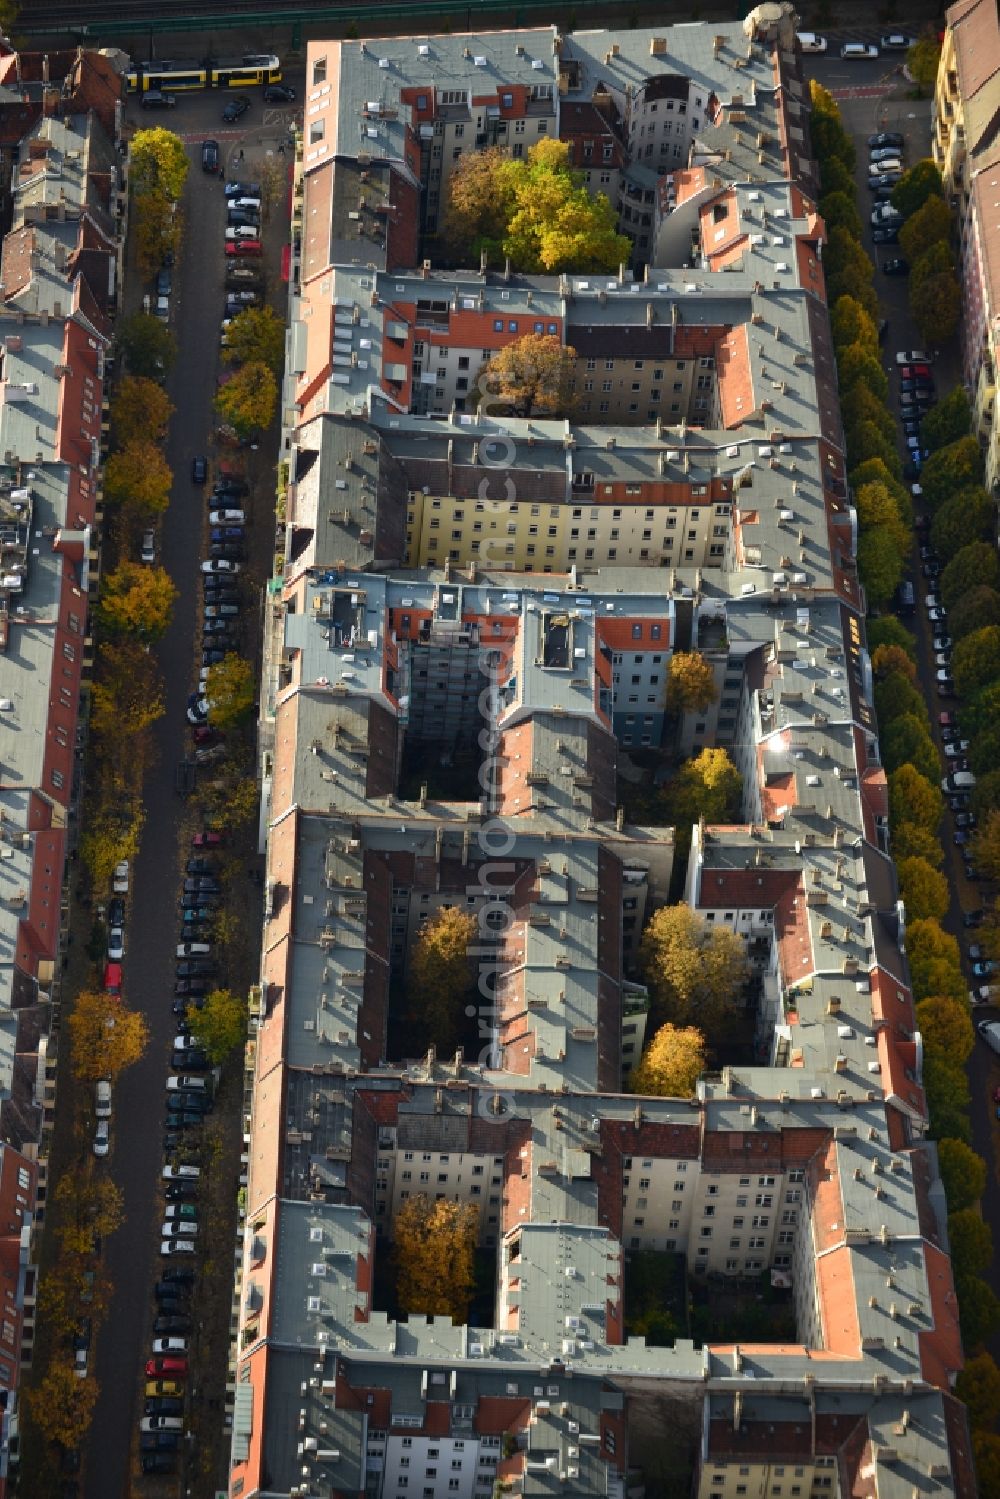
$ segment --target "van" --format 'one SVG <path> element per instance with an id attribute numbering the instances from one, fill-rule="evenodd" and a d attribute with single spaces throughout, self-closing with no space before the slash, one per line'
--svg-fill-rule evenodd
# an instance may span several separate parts
<path id="1" fill-rule="evenodd" d="M 809 53 L 826 53 L 828 43 L 826 38 L 811 32 L 798 32 L 797 38 L 801 52 Z"/>
<path id="2" fill-rule="evenodd" d="M 900 612 L 913 613 L 915 606 L 915 595 L 913 583 L 909 581 L 903 581 L 899 586 L 898 592 Z"/>
<path id="3" fill-rule="evenodd" d="M 941 790 L 946 793 L 970 791 L 976 786 L 976 776 L 970 771 L 956 771 L 941 780 Z"/>

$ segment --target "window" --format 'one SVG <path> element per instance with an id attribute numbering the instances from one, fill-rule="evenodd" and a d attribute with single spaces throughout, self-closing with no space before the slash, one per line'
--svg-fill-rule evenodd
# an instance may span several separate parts
<path id="1" fill-rule="evenodd" d="M 327 61 L 326 56 L 315 60 L 313 66 L 312 85 L 315 87 L 325 82 L 327 77 Z"/>
<path id="2" fill-rule="evenodd" d="M 501 96 L 501 106 L 508 109 L 513 107 L 513 96 L 512 92 L 504 92 Z"/>

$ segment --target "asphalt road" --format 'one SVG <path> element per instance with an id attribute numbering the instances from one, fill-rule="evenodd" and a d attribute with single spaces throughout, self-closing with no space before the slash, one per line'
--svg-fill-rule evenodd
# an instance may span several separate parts
<path id="1" fill-rule="evenodd" d="M 907 99 L 908 86 L 897 78 L 887 78 L 885 61 L 848 64 L 835 57 L 811 60 L 810 73 L 837 95 L 843 123 L 855 138 L 858 150 L 858 203 L 865 226 L 865 245 L 877 264 L 899 253 L 898 245 L 873 246 L 868 220 L 871 195 L 867 190 L 867 135 L 883 130 L 899 131 L 905 135 L 907 165 L 930 154 L 930 102 Z M 993 1111 L 992 1092 L 1000 1081 L 1000 1065 L 986 1046 L 978 1041 L 967 1065 L 972 1101 L 971 1122 L 973 1148 L 987 1163 L 987 1184 L 981 1207 L 983 1216 L 992 1229 L 995 1245 L 1000 1245 L 1000 1186 L 992 1130 Z M 962 912 L 993 903 L 995 888 L 968 881 L 954 837 L 953 815 L 946 810 L 941 832 L 951 899 L 943 925 L 959 942 L 970 987 L 972 981 L 966 956 L 968 944 L 978 935 L 963 928 Z M 908 315 L 908 278 L 882 276 L 877 270 L 875 284 L 882 315 L 890 324 L 883 346 L 884 363 L 890 377 L 890 400 L 895 410 L 898 387 L 894 351 L 921 346 L 921 340 Z M 924 601 L 928 589 L 920 571 L 919 540 L 915 541 L 910 571 L 918 597 L 915 617 L 905 622 L 916 631 L 919 680 L 926 700 L 938 749 L 942 744 L 937 715 L 942 711 L 962 709 L 955 699 L 939 699 L 935 685 L 935 663 Z M 934 365 L 939 398 L 960 382 L 958 339 L 940 351 Z M 1000 1269 L 996 1257 L 987 1278 L 995 1290 L 1000 1284 Z M 984 1007 L 973 1010 L 974 1021 L 996 1017 L 995 1009 Z M 989 1344 L 990 1352 L 1000 1359 L 1000 1333 Z M 868 35 L 859 30 L 857 40 L 878 40 L 874 25 Z"/>
<path id="2" fill-rule="evenodd" d="M 186 806 L 175 790 L 175 769 L 191 749 L 185 702 L 197 676 L 196 649 L 201 600 L 199 569 L 203 552 L 206 490 L 190 483 L 191 457 L 209 453 L 224 297 L 224 198 L 220 181 L 201 172 L 199 142 L 207 134 L 219 139 L 233 174 L 249 181 L 266 145 L 266 127 L 273 128 L 275 147 L 287 131 L 287 112 L 265 122 L 258 97 L 245 120 L 245 133 L 221 130 L 219 95 L 185 97 L 166 123 L 187 138 L 192 165 L 184 195 L 185 232 L 173 279 L 171 325 L 178 340 L 178 357 L 166 383 L 175 410 L 165 451 L 175 477 L 169 507 L 160 528 L 159 559 L 179 590 L 171 625 L 156 650 L 164 681 L 166 712 L 154 728 L 155 754 L 145 784 L 146 818 L 139 854 L 133 864 L 125 966 L 125 997 L 146 1016 L 151 1041 L 142 1060 L 123 1075 L 115 1091 L 111 1174 L 124 1193 L 126 1222 L 107 1242 L 106 1265 L 114 1291 L 110 1313 L 99 1334 L 95 1370 L 100 1390 L 85 1460 L 86 1499 L 117 1499 L 131 1492 L 129 1480 L 141 1403 L 141 1369 L 150 1352 L 152 1317 L 151 1284 L 160 1265 L 158 1225 L 162 1216 L 161 1180 L 164 1089 L 175 1026 L 172 1012 L 175 954 L 179 933 L 178 897 L 182 849 L 179 833 Z M 261 522 L 253 538 L 253 573 L 262 577 L 269 571 L 272 529 Z M 278 263 L 284 206 L 275 211 L 266 260 Z M 136 310 L 146 289 L 132 271 L 126 310 Z M 235 158 L 245 144 L 247 160 L 240 165 Z M 137 125 L 154 123 L 134 110 Z"/>

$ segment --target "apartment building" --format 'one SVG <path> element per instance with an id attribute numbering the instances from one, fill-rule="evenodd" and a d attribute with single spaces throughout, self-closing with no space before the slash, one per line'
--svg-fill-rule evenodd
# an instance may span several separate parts
<path id="1" fill-rule="evenodd" d="M 906 914 L 894 878 L 822 273 L 791 10 L 763 5 L 742 23 L 368 44 L 344 50 L 368 100 L 387 74 L 382 153 L 406 160 L 391 75 L 432 44 L 450 89 L 476 90 L 501 58 L 558 82 L 558 113 L 605 96 L 639 158 L 622 166 L 623 192 L 651 193 L 659 265 L 644 276 L 527 278 L 346 266 L 292 291 L 284 441 L 290 476 L 282 579 L 269 613 L 260 722 L 268 879 L 257 1027 L 249 1050 L 247 1222 L 237 1277 L 231 1493 L 425 1495 L 673 1493 L 663 1469 L 664 1431 L 691 1452 L 700 1496 L 870 1494 L 873 1499 L 971 1499 L 975 1492 L 964 1412 L 950 1392 L 962 1361 L 943 1196 L 928 1125 L 905 948 Z M 683 899 L 705 919 L 741 935 L 749 964 L 741 1002 L 756 1026 L 752 1057 L 704 1075 L 692 1100 L 637 1096 L 622 1089 L 649 1018 L 636 955 L 643 924 L 671 896 L 673 833 L 629 823 L 619 794 L 633 756 L 663 736 L 663 686 L 673 650 L 702 647 L 717 671 L 719 702 L 680 726 L 681 749 L 725 742 L 745 779 L 739 824 L 694 827 Z M 606 424 L 461 406 L 480 332 L 516 337 L 525 318 L 553 323 L 579 357 L 618 361 L 609 377 L 632 384 L 628 359 L 686 360 L 675 420 L 629 412 L 630 389 L 605 393 L 626 410 Z M 479 1246 L 498 1257 L 491 1326 L 389 1315 L 373 1302 L 374 1261 L 391 1243 L 393 1209 L 419 1189 L 479 1206 Z M 653 1345 L 629 1332 L 626 1299 L 631 1254 L 673 1255 L 700 1287 L 762 1283 L 787 1292 L 796 1334 L 784 1344 Z M 479 914 L 481 1002 L 465 1044 L 452 1055 L 390 1055 L 392 988 L 425 915 L 456 902 Z M 408 736 L 449 756 L 481 752 L 475 788 L 401 794 Z M 413 353 L 418 327 L 469 358 L 468 372 L 432 356 L 425 405 L 413 405 Z M 358 128 L 335 85 L 325 106 L 329 127 Z M 713 359 L 702 421 L 693 414 L 700 358 Z M 592 328 L 608 343 L 587 353 L 576 344 Z M 571 117 L 574 142 L 590 128 L 583 110 Z M 657 339 L 640 353 L 626 330 Z"/>

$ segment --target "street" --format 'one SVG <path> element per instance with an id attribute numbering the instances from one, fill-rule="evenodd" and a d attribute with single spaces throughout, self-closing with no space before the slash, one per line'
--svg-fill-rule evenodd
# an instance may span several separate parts
<path id="1" fill-rule="evenodd" d="M 909 99 L 910 86 L 897 76 L 888 76 L 894 63 L 885 57 L 873 62 L 843 62 L 835 53 L 839 46 L 830 32 L 831 50 L 825 57 L 807 58 L 808 73 L 836 95 L 843 123 L 857 144 L 857 203 L 865 227 L 864 246 L 877 265 L 900 252 L 897 245 L 874 246 L 869 223 L 870 194 L 867 189 L 868 135 L 881 131 L 899 131 L 906 137 L 906 165 L 930 155 L 931 101 Z M 971 1123 L 973 1147 L 987 1164 L 987 1182 L 981 1213 L 993 1232 L 995 1246 L 1000 1240 L 1000 1189 L 994 1152 L 992 1091 L 1000 1079 L 994 1055 L 978 1040 L 967 1065 L 972 1100 Z M 962 912 L 992 903 L 995 891 L 969 881 L 953 837 L 953 815 L 946 809 L 941 831 L 951 900 L 943 927 L 959 941 L 967 979 L 972 983 L 964 950 L 975 935 L 962 926 Z M 898 382 L 895 350 L 920 346 L 921 340 L 908 315 L 908 278 L 881 275 L 876 268 L 875 287 L 882 315 L 889 324 L 883 347 L 883 362 L 889 376 L 891 406 L 896 409 Z M 957 706 L 954 699 L 940 699 L 935 689 L 935 667 L 931 633 L 924 604 L 927 586 L 922 576 L 917 533 L 911 556 L 911 573 L 918 601 L 913 617 L 903 620 L 917 637 L 918 677 L 928 708 L 933 733 L 939 752 L 943 749 L 937 714 Z M 961 382 L 958 339 L 954 339 L 935 359 L 934 370 L 939 398 Z M 851 29 L 850 39 L 878 41 L 878 27 Z M 975 1009 L 972 1019 L 996 1018 L 994 1009 Z M 997 1257 L 985 1278 L 997 1288 Z M 988 1346 L 994 1357 L 1000 1357 L 1000 1334 Z"/>
<path id="2" fill-rule="evenodd" d="M 141 1061 L 123 1074 L 116 1091 L 111 1175 L 124 1192 L 126 1220 L 105 1246 L 106 1268 L 114 1291 L 111 1310 L 98 1336 L 95 1371 L 100 1391 L 85 1458 L 85 1483 L 88 1499 L 114 1499 L 131 1491 L 143 1366 L 150 1353 L 153 1277 L 160 1267 L 158 1224 L 160 1217 L 164 1084 L 175 1027 L 172 1006 L 181 857 L 196 826 L 175 789 L 175 770 L 192 748 L 184 710 L 197 673 L 201 596 L 199 564 L 205 554 L 206 490 L 190 482 L 192 456 L 209 454 L 224 299 L 223 233 L 226 219 L 222 183 L 201 171 L 199 142 L 208 134 L 219 140 L 228 174 L 251 180 L 266 156 L 286 141 L 291 110 L 263 110 L 257 97 L 240 133 L 218 128 L 223 99 L 217 94 L 185 95 L 166 123 L 184 137 L 192 164 L 184 194 L 185 229 L 174 277 L 171 324 L 178 341 L 178 357 L 165 385 L 176 408 L 165 451 L 175 477 L 170 504 L 160 528 L 160 558 L 179 591 L 171 623 L 156 651 L 164 679 L 166 713 L 154 727 L 155 751 L 145 785 L 146 819 L 139 853 L 133 864 L 125 969 L 126 998 L 146 1016 L 151 1041 Z M 259 586 L 270 572 L 273 537 L 273 451 L 253 455 L 255 521 L 248 572 Z M 278 272 L 286 215 L 283 195 L 265 233 L 269 299 L 282 319 L 285 315 L 285 289 Z M 138 310 L 145 288 L 133 270 L 128 288 L 126 312 Z M 155 123 L 132 102 L 129 115 L 138 129 Z M 225 1480 L 224 1470 L 202 1489 L 194 1482 L 188 1492 L 213 1493 Z M 256 632 L 258 609 L 246 609 L 248 639 Z M 227 1349 L 212 1348 L 213 1361 L 224 1370 Z"/>

